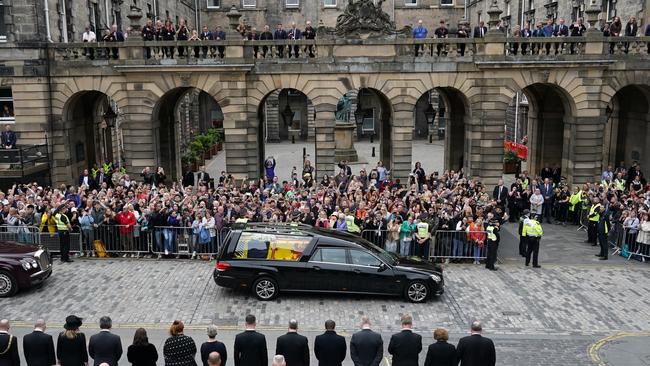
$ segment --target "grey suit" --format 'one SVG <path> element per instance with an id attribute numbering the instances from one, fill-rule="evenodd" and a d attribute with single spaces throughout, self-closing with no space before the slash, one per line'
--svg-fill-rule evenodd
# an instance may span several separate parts
<path id="1" fill-rule="evenodd" d="M 88 349 L 90 357 L 93 358 L 94 365 L 97 366 L 104 362 L 108 363 L 111 366 L 117 366 L 118 362 L 122 355 L 123 351 L 120 337 L 107 331 L 102 331 L 90 337 Z"/>

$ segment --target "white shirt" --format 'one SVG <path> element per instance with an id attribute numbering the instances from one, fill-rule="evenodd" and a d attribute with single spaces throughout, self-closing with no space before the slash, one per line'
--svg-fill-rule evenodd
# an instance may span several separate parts
<path id="1" fill-rule="evenodd" d="M 83 42 L 96 42 L 96 36 L 94 32 L 89 30 L 89 31 L 83 33 L 82 38 Z"/>

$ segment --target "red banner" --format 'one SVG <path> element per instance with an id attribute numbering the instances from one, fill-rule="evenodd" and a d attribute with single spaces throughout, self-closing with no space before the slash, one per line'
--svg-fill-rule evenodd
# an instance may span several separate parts
<path id="1" fill-rule="evenodd" d="M 519 158 L 525 160 L 527 156 L 528 150 L 527 146 L 510 141 L 504 141 L 504 147 L 506 150 L 515 152 Z"/>

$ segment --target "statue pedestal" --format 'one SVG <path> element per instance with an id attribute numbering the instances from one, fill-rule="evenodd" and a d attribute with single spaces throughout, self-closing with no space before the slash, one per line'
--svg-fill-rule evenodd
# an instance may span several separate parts
<path id="1" fill-rule="evenodd" d="M 338 162 L 344 160 L 351 162 L 355 162 L 358 161 L 358 156 L 354 145 L 353 134 L 356 127 L 354 124 L 348 123 L 337 123 L 335 127 L 335 161 Z"/>

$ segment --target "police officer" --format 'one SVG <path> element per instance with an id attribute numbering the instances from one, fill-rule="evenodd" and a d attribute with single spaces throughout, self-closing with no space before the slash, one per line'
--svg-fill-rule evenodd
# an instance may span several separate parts
<path id="1" fill-rule="evenodd" d="M 525 237 L 523 234 L 523 228 L 526 223 L 527 220 L 529 220 L 530 211 L 527 209 L 525 209 L 522 216 L 520 217 L 519 222 L 518 232 L 519 236 L 519 253 L 522 257 L 526 257 L 527 249 L 526 235 Z"/>
<path id="2" fill-rule="evenodd" d="M 497 255 L 500 238 L 499 229 L 500 231 L 500 225 L 499 221 L 494 219 L 490 219 L 486 228 L 487 234 L 487 249 L 486 268 L 493 271 L 497 270 L 494 265 L 495 265 L 497 259 Z"/>
<path id="3" fill-rule="evenodd" d="M 526 259 L 525 265 L 529 266 L 531 254 L 533 258 L 533 268 L 541 268 L 538 263 L 539 245 L 543 232 L 542 228 L 539 222 L 539 216 L 532 216 L 532 217 L 526 221 L 523 227 L 522 234 L 526 239 L 527 244 Z"/>
<path id="4" fill-rule="evenodd" d="M 599 218 L 597 228 L 597 233 L 598 241 L 600 245 L 600 253 L 595 255 L 601 260 L 608 260 L 608 240 L 607 240 L 609 229 L 609 222 L 608 213 L 604 207 L 600 205 L 599 210 Z"/>
<path id="5" fill-rule="evenodd" d="M 589 211 L 588 218 L 588 238 L 587 242 L 592 244 L 592 246 L 597 246 L 597 227 L 600 217 L 600 209 L 602 206 L 598 197 L 594 197 L 592 205 Z"/>
<path id="6" fill-rule="evenodd" d="M 568 209 L 570 222 L 580 224 L 580 215 L 583 192 L 578 186 L 573 186 L 573 192 L 569 199 L 569 207 Z"/>
<path id="7" fill-rule="evenodd" d="M 145 26 L 143 27 L 142 31 L 142 35 L 143 41 L 150 42 L 150 41 L 154 41 L 155 37 L 155 31 L 153 27 L 152 19 L 148 19 Z M 150 60 L 151 56 L 151 48 L 149 47 L 145 47 L 145 58 Z"/>
<path id="8" fill-rule="evenodd" d="M 60 244 L 60 253 L 62 262 L 74 262 L 69 258 L 70 244 L 70 234 L 71 226 L 70 221 L 66 213 L 68 208 L 64 205 L 59 208 L 58 212 L 54 215 L 54 219 L 56 223 L 57 228 L 57 232 L 59 236 Z"/>
<path id="9" fill-rule="evenodd" d="M 425 221 L 421 221 L 416 224 L 416 234 L 415 232 L 416 245 L 414 249 L 415 255 L 420 257 L 424 259 L 428 259 L 430 243 L 430 238 L 431 236 L 429 230 L 429 223 Z"/>

